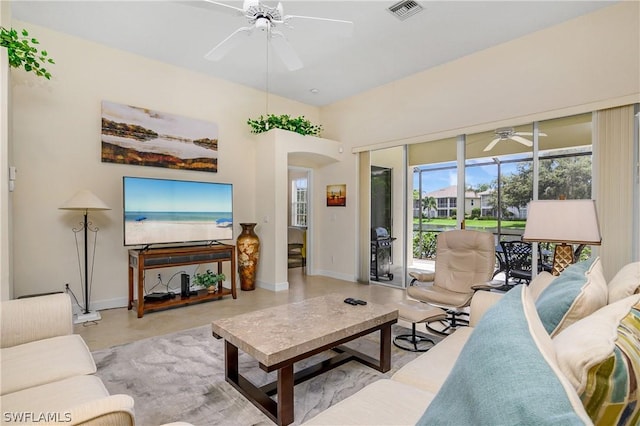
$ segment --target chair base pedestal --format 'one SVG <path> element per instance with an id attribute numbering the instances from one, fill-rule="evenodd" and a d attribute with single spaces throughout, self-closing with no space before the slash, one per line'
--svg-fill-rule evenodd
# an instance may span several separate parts
<path id="1" fill-rule="evenodd" d="M 435 344 L 434 340 L 425 336 L 417 335 L 416 329 L 416 325 L 414 322 L 412 325 L 412 334 L 404 334 L 396 336 L 393 341 L 394 345 L 399 348 L 405 350 L 415 352 L 425 352 L 432 348 Z"/>
<path id="2" fill-rule="evenodd" d="M 444 319 L 435 320 L 426 322 L 425 327 L 426 325 L 427 330 L 439 336 L 447 336 L 455 331 L 458 327 L 470 325 L 468 320 L 459 318 L 458 316 L 463 315 L 469 315 L 465 313 L 447 311 L 448 316 Z M 443 326 L 439 330 L 431 326 L 431 323 L 439 323 Z"/>

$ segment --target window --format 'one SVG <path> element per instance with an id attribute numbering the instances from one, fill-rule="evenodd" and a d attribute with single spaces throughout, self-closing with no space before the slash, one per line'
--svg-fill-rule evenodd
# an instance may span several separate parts
<path id="1" fill-rule="evenodd" d="M 300 178 L 292 181 L 292 186 L 291 215 L 292 213 L 291 224 L 295 226 L 307 227 L 308 197 L 307 178 Z"/>

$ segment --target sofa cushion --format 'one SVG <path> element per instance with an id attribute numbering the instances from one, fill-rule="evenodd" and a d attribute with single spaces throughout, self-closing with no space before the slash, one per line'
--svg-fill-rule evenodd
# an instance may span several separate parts
<path id="1" fill-rule="evenodd" d="M 93 375 L 77 376 L 7 394 L 0 397 L 3 415 L 8 412 L 19 413 L 29 412 L 38 413 L 52 412 L 62 415 L 73 407 L 109 396 L 108 392 L 99 378 Z"/>
<path id="2" fill-rule="evenodd" d="M 434 396 L 433 393 L 420 390 L 402 383 L 386 379 L 381 379 L 365 387 L 356 393 L 332 406 L 307 422 L 302 424 L 309 425 L 414 425 L 418 420 Z"/>
<path id="3" fill-rule="evenodd" d="M 455 362 L 472 332 L 473 328 L 469 327 L 460 327 L 455 332 L 448 336 L 428 351 L 408 363 L 401 368 L 392 376 L 392 380 L 398 381 L 430 392 L 437 393 L 451 371 Z M 437 365 L 437 369 L 432 367 Z"/>
<path id="4" fill-rule="evenodd" d="M 580 396 L 589 415 L 596 424 L 617 425 L 630 424 L 637 425 L 640 421 L 640 408 L 638 398 L 640 378 L 640 294 L 631 296 L 606 306 L 563 331 L 553 340 L 559 365 Z"/>
<path id="5" fill-rule="evenodd" d="M 554 336 L 568 326 L 594 312 L 598 309 L 607 304 L 608 294 L 607 286 L 603 273 L 600 258 L 592 258 L 585 261 L 570 265 L 542 292 L 536 301 L 536 307 L 543 324 L 550 336 Z"/>
<path id="6" fill-rule="evenodd" d="M 83 339 L 78 335 L 71 334 L 31 342 L 11 347 L 0 349 L 0 357 L 2 364 L 0 389 L 1 387 L 1 395 L 79 375 L 92 374 L 96 372 L 96 366 L 90 352 Z"/>
<path id="7" fill-rule="evenodd" d="M 418 424 L 429 425 L 449 424 L 488 425 L 539 424 L 584 424 L 590 421 L 574 389 L 560 371 L 556 363 L 551 340 L 541 323 L 526 286 L 518 286 L 511 290 L 492 308 L 487 312 L 474 330 L 446 381 L 421 418 Z"/>
<path id="8" fill-rule="evenodd" d="M 608 284 L 608 303 L 612 303 L 622 299 L 640 291 L 640 262 L 634 262 L 624 266 L 624 267 L 620 269 Z"/>

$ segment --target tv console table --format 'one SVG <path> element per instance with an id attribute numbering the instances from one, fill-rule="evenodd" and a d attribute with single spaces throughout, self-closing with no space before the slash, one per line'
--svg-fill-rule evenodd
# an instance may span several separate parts
<path id="1" fill-rule="evenodd" d="M 233 299 L 237 299 L 236 286 L 236 266 L 235 245 L 222 245 L 194 246 L 151 249 L 142 250 L 136 249 L 129 250 L 129 268 L 128 272 L 129 296 L 128 309 L 131 310 L 137 304 L 137 318 L 142 318 L 145 312 L 172 307 L 176 307 L 201 302 L 220 299 L 224 296 L 231 294 Z M 222 273 L 222 262 L 231 262 L 231 290 L 220 286 L 218 291 L 210 293 L 206 290 L 200 290 L 197 295 L 186 297 L 176 294 L 174 298 L 152 302 L 144 300 L 144 279 L 146 270 L 186 265 L 208 263 L 218 263 L 218 273 Z M 137 300 L 134 300 L 134 270 L 137 270 Z"/>

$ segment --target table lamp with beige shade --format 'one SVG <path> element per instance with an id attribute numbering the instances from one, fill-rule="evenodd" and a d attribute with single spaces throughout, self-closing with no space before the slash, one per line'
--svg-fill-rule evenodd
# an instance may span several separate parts
<path id="1" fill-rule="evenodd" d="M 552 275 L 558 275 L 568 266 L 576 261 L 572 244 L 587 245 L 600 245 L 601 241 L 595 201 L 590 199 L 581 199 L 579 200 L 541 200 L 531 201 L 528 206 L 526 225 L 522 240 L 528 242 L 546 242 L 555 243 L 555 247 L 552 270 Z"/>

